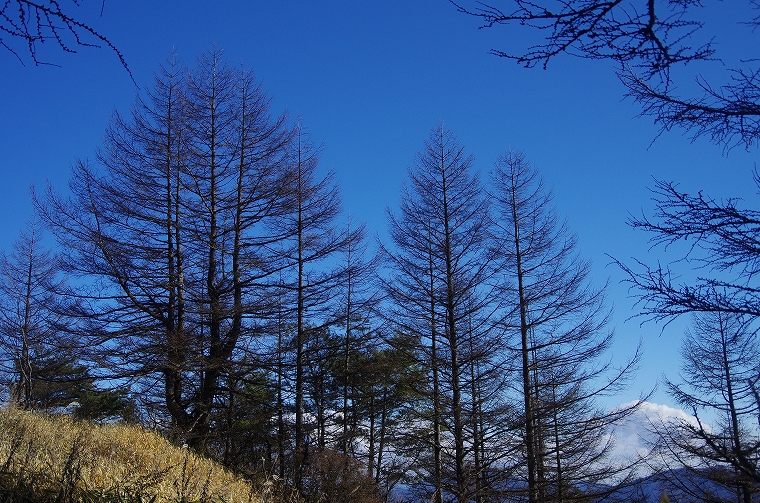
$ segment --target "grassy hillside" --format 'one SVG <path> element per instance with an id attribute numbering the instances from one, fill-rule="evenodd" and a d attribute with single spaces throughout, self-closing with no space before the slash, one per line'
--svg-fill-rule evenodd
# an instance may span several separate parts
<path id="1" fill-rule="evenodd" d="M 222 501 L 229 503 L 261 503 L 251 486 L 212 461 L 197 456 L 187 449 L 177 448 L 158 435 L 136 426 L 114 424 L 98 425 L 73 420 L 65 416 L 50 416 L 3 408 L 0 412 L 0 502 L 27 501 L 65 503 L 76 501 L 89 502 L 135 502 L 140 501 L 173 502 Z"/>

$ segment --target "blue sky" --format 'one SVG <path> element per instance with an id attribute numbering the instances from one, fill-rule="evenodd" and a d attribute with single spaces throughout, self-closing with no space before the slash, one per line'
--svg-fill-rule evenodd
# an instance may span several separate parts
<path id="1" fill-rule="evenodd" d="M 736 148 L 728 153 L 704 140 L 692 141 L 680 131 L 667 132 L 654 141 L 659 131 L 649 118 L 636 118 L 641 109 L 627 99 L 610 63 L 563 56 L 552 62 L 547 70 L 525 68 L 488 54 L 489 48 L 506 48 L 523 42 L 523 34 L 501 29 L 478 30 L 478 21 L 458 13 L 446 0 L 363 2 L 333 1 L 106 1 L 100 17 L 101 2 L 90 0 L 78 10 L 83 20 L 93 25 L 122 51 L 139 87 L 150 87 L 153 73 L 173 50 L 192 67 L 196 56 L 216 44 L 223 49 L 229 62 L 252 68 L 273 99 L 273 112 L 288 110 L 291 117 L 300 116 L 316 142 L 323 144 L 321 167 L 333 170 L 353 220 L 367 222 L 369 233 L 385 239 L 386 208 L 396 209 L 402 184 L 431 127 L 442 119 L 475 158 L 475 166 L 485 179 L 497 155 L 510 148 L 522 150 L 554 189 L 556 209 L 578 236 L 581 255 L 593 261 L 593 280 L 598 286 L 609 280 L 609 300 L 615 307 L 614 323 L 618 338 L 614 357 L 622 359 L 643 338 L 645 354 L 638 380 L 629 394 L 614 401 L 626 403 L 652 387 L 663 370 L 676 374 L 683 322 L 666 327 L 627 320 L 635 311 L 619 270 L 609 264 L 608 254 L 628 262 L 632 256 L 651 263 L 669 258 L 647 247 L 646 236 L 625 225 L 629 215 L 652 210 L 649 188 L 654 178 L 679 182 L 683 191 L 703 191 L 718 198 L 743 197 L 750 206 L 757 198 L 751 175 L 758 151 Z M 39 58 L 60 65 L 35 67 L 20 47 L 24 66 L 10 53 L 0 49 L 0 213 L 0 248 L 7 250 L 31 213 L 30 184 L 42 188 L 47 181 L 65 191 L 71 165 L 78 158 L 93 158 L 114 109 L 126 114 L 138 91 L 112 51 L 82 48 L 74 56 L 44 46 Z M 720 50 L 737 57 L 748 47 L 738 36 L 750 30 L 710 14 Z M 701 69 L 708 77 L 724 68 L 712 62 Z M 651 400 L 666 404 L 673 402 L 660 389 Z M 722 2 L 719 11 L 741 17 Z"/>

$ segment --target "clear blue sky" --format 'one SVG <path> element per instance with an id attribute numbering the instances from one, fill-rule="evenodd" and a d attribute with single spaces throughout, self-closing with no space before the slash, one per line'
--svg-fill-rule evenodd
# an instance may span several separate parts
<path id="1" fill-rule="evenodd" d="M 683 325 L 676 323 L 661 333 L 661 326 L 625 320 L 635 313 L 620 272 L 608 264 L 607 254 L 626 260 L 633 256 L 649 262 L 668 258 L 648 251 L 646 237 L 625 225 L 629 214 L 652 210 L 647 189 L 654 178 L 677 181 L 685 191 L 702 190 L 717 197 L 743 197 L 753 205 L 757 196 L 751 176 L 758 150 L 733 149 L 728 155 L 705 140 L 692 141 L 680 131 L 665 133 L 652 144 L 659 131 L 650 119 L 636 117 L 640 109 L 627 99 L 610 63 L 563 56 L 544 69 L 525 69 L 487 53 L 491 47 L 507 48 L 519 36 L 504 29 L 478 30 L 478 21 L 461 14 L 446 0 L 362 2 L 336 1 L 106 1 L 100 17 L 101 1 L 87 0 L 78 14 L 121 49 L 140 88 L 149 87 L 158 64 L 174 49 L 191 67 L 197 55 L 215 43 L 224 49 L 228 62 L 252 68 L 273 98 L 273 111 L 300 115 L 316 141 L 323 143 L 322 168 L 335 170 L 345 205 L 354 220 L 367 222 L 370 234 L 385 238 L 385 209 L 397 207 L 401 185 L 431 126 L 443 120 L 475 158 L 475 165 L 485 178 L 497 154 L 509 148 L 521 149 L 554 189 L 557 211 L 578 235 L 581 255 L 593 261 L 593 279 L 598 285 L 610 280 L 609 298 L 615 306 L 616 356 L 624 357 L 642 337 L 646 354 L 637 384 L 619 403 L 634 399 L 640 390 L 651 388 L 665 368 L 673 375 L 678 366 L 678 351 Z M 94 157 L 113 109 L 126 114 L 138 90 L 111 50 L 82 48 L 73 56 L 45 46 L 39 58 L 61 66 L 35 67 L 22 51 L 25 67 L 11 54 L 0 48 L 0 248 L 7 250 L 31 213 L 29 185 L 43 186 L 47 182 L 64 191 L 75 158 Z M 735 55 L 747 46 L 733 36 L 745 29 L 724 21 L 714 25 L 721 49 Z M 652 401 L 668 404 L 670 400 L 660 389 Z M 703 71 L 722 70 L 715 63 Z"/>

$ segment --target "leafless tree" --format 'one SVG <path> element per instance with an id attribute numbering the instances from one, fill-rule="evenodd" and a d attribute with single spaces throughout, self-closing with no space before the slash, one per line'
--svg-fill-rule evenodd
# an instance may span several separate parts
<path id="1" fill-rule="evenodd" d="M 36 372 L 45 361 L 50 361 L 59 353 L 67 351 L 76 353 L 75 341 L 69 339 L 70 325 L 65 313 L 65 300 L 61 295 L 64 285 L 55 256 L 43 247 L 43 224 L 35 215 L 14 243 L 11 254 L 3 254 L 0 260 L 0 292 L 2 296 L 0 303 L 0 353 L 2 357 L 2 373 L 6 378 L 5 383 L 10 385 L 12 398 L 22 407 L 34 407 L 33 390 L 35 386 Z"/>
<path id="2" fill-rule="evenodd" d="M 673 494 L 677 491 L 695 500 L 704 501 L 730 501 L 751 502 L 760 489 L 760 473 L 757 468 L 760 457 L 760 431 L 757 424 L 760 404 L 757 399 L 757 384 L 760 379 L 760 358 L 756 330 L 752 328 L 752 317 L 721 312 L 698 313 L 692 316 L 692 329 L 687 331 L 681 349 L 682 361 L 681 372 L 677 381 L 664 380 L 668 391 L 680 405 L 693 414 L 695 421 L 676 420 L 653 424 L 660 440 L 654 452 L 658 454 Z"/>
<path id="3" fill-rule="evenodd" d="M 155 91 L 148 94 L 147 101 L 138 101 L 129 120 L 117 114 L 106 133 L 105 146 L 98 156 L 105 168 L 105 174 L 83 160 L 76 165 L 70 183 L 73 198 L 67 199 L 57 195 L 49 186 L 46 198 L 36 200 L 40 209 L 60 244 L 64 270 L 73 276 L 94 280 L 76 294 L 88 300 L 75 315 L 91 324 L 90 334 L 100 334 L 108 341 L 108 325 L 115 321 L 121 326 L 116 332 L 118 343 L 106 345 L 103 363 L 114 370 L 116 378 L 162 372 L 165 380 L 165 403 L 168 408 L 180 407 L 183 400 L 181 380 L 187 366 L 186 295 L 184 283 L 184 234 L 179 231 L 184 225 L 181 208 L 185 192 L 180 182 L 185 154 L 183 115 L 184 92 L 182 78 L 185 68 L 171 60 L 156 78 Z"/>
<path id="4" fill-rule="evenodd" d="M 378 264 L 377 256 L 367 259 L 367 248 L 363 234 L 356 234 L 352 231 L 353 225 L 350 215 L 346 227 L 346 235 L 353 235 L 355 239 L 350 239 L 342 252 L 345 261 L 344 265 L 346 272 L 343 290 L 338 308 L 338 317 L 342 319 L 344 327 L 342 347 L 342 391 L 342 432 L 338 449 L 345 454 L 354 454 L 352 440 L 357 434 L 357 415 L 356 398 L 353 393 L 353 374 L 359 371 L 356 359 L 362 353 L 371 350 L 375 345 L 377 326 L 373 326 L 373 320 L 377 319 L 380 294 L 375 281 Z"/>
<path id="5" fill-rule="evenodd" d="M 425 418 L 432 421 L 434 461 L 432 469 L 433 501 L 441 502 L 443 495 L 443 468 L 452 473 L 453 482 L 448 488 L 458 502 L 466 502 L 470 496 L 471 473 L 465 468 L 472 439 L 467 436 L 466 424 L 467 370 L 469 363 L 469 340 L 478 345 L 486 342 L 482 339 L 485 328 L 487 295 L 484 290 L 492 262 L 486 242 L 489 221 L 486 203 L 479 180 L 472 172 L 472 161 L 450 131 L 439 124 L 432 131 L 409 174 L 410 187 L 403 188 L 400 215 L 389 214 L 389 232 L 396 249 L 384 251 L 392 273 L 386 281 L 386 289 L 395 305 L 392 318 L 397 329 L 403 333 L 413 334 L 421 341 L 431 379 L 432 418 Z M 444 466 L 444 443 L 440 436 L 445 428 L 451 435 L 453 466 Z M 471 331 L 467 321 L 476 317 L 480 323 L 472 324 L 478 328 Z"/>
<path id="6" fill-rule="evenodd" d="M 696 0 L 550 0 L 543 1 L 507 0 L 498 4 L 452 1 L 459 11 L 481 19 L 483 28 L 505 26 L 514 29 L 527 28 L 528 36 L 534 35 L 543 40 L 529 47 L 510 50 L 493 49 L 492 54 L 514 60 L 527 67 L 539 65 L 546 67 L 550 60 L 564 53 L 584 58 L 612 60 L 618 64 L 618 76 L 628 90 L 628 95 L 643 106 L 642 115 L 653 117 L 664 131 L 676 127 L 692 132 L 694 137 L 705 136 L 727 149 L 739 145 L 749 146 L 756 143 L 760 129 L 760 92 L 758 68 L 754 67 L 756 58 L 739 62 L 740 67 L 727 62 L 725 83 L 711 82 L 697 75 L 698 88 L 694 96 L 683 96 L 676 89 L 670 72 L 673 68 L 691 63 L 720 60 L 718 34 L 704 34 L 703 2 Z M 738 20 L 749 33 L 758 25 L 759 16 Z M 757 10 L 760 5 L 756 0 L 748 0 L 742 4 L 742 8 Z"/>
<path id="7" fill-rule="evenodd" d="M 138 101 L 129 120 L 116 114 L 98 158 L 102 169 L 80 161 L 70 183 L 72 198 L 65 198 L 50 191 L 38 206 L 62 246 L 64 270 L 81 279 L 82 311 L 74 313 L 93 324 L 92 332 L 100 335 L 104 361 L 114 372 L 113 377 L 139 379 L 145 396 L 162 396 L 163 408 L 180 436 L 200 452 L 205 449 L 211 411 L 220 381 L 242 339 L 251 335 L 250 320 L 266 311 L 258 302 L 266 297 L 261 286 L 273 270 L 265 245 L 278 237 L 271 235 L 265 223 L 280 210 L 285 181 L 282 170 L 289 133 L 283 116 L 273 119 L 269 114 L 269 100 L 247 71 L 237 71 L 226 66 L 216 48 L 199 60 L 198 68 L 187 77 L 181 66 L 172 61 L 161 71 L 146 101 Z"/>
<path id="8" fill-rule="evenodd" d="M 702 192 L 693 195 L 682 191 L 672 182 L 656 181 L 652 190 L 655 207 L 653 216 L 642 215 L 630 219 L 629 224 L 648 233 L 651 248 L 665 251 L 671 259 L 653 264 L 634 259 L 629 264 L 616 259 L 636 297 L 639 314 L 644 321 L 652 320 L 666 325 L 682 315 L 692 313 L 699 317 L 699 327 L 692 336 L 692 349 L 709 344 L 716 350 L 715 334 L 733 332 L 727 327 L 740 319 L 739 325 L 748 324 L 742 330 L 754 332 L 760 309 L 760 287 L 757 283 L 760 245 L 760 212 L 746 206 L 739 198 L 715 199 Z M 704 455 L 703 464 L 720 463 L 710 448 L 689 451 L 684 448 L 693 442 L 706 442 L 706 429 L 701 425 L 695 429 L 669 429 L 666 448 L 690 457 Z M 725 404 L 725 399 L 711 394 L 707 388 L 694 387 L 691 391 L 694 401 L 702 392 L 701 403 L 705 407 L 710 399 L 715 407 Z M 691 479 L 680 480 L 676 471 L 670 470 L 664 476 L 684 490 L 693 491 L 695 487 Z M 756 470 L 758 460 L 747 456 L 743 468 L 737 468 L 743 477 L 749 477 L 746 471 Z M 691 351 L 685 352 L 686 365 L 696 363 L 689 360 Z M 755 184 L 760 186 L 760 180 L 755 172 Z M 739 490 L 745 496 L 750 489 Z M 711 367 L 719 369 L 714 360 Z M 704 365 L 713 360 L 705 358 Z"/>
<path id="9" fill-rule="evenodd" d="M 187 126 L 189 143 L 185 184 L 190 188 L 186 206 L 189 210 L 186 226 L 189 232 L 187 262 L 194 264 L 188 271 L 188 296 L 195 308 L 200 330 L 196 335 L 202 368 L 194 411 L 188 418 L 201 435 L 205 435 L 218 383 L 241 341 L 252 335 L 252 323 L 271 312 L 266 288 L 276 269 L 276 260 L 269 246 L 285 237 L 271 232 L 270 221 L 285 214 L 288 208 L 284 201 L 287 191 L 286 148 L 291 136 L 283 115 L 272 119 L 269 113 L 269 99 L 254 79 L 250 71 L 233 69 L 226 65 L 219 50 L 215 48 L 199 59 L 198 67 L 189 77 Z"/>
<path id="10" fill-rule="evenodd" d="M 493 172 L 494 229 L 493 242 L 500 258 L 502 328 L 507 332 L 517 332 L 516 343 L 508 345 L 507 361 L 521 362 L 516 367 L 520 385 L 513 388 L 520 400 L 518 423 L 523 432 L 521 446 L 524 458 L 518 457 L 517 463 L 526 468 L 527 498 L 530 503 L 552 500 L 567 501 L 586 496 L 582 492 L 593 485 L 588 482 L 611 481 L 624 472 L 603 462 L 611 444 L 602 439 L 613 423 L 632 413 L 636 408 L 623 408 L 608 412 L 595 405 L 595 399 L 617 393 L 628 383 L 638 358 L 638 352 L 619 368 L 614 368 L 606 355 L 613 340 L 613 332 L 607 328 L 608 312 L 604 305 L 604 289 L 594 289 L 589 282 L 589 264 L 577 256 L 575 238 L 564 223 L 558 223 L 551 197 L 535 169 L 528 164 L 521 153 L 511 152 L 500 157 Z"/>
<path id="11" fill-rule="evenodd" d="M 273 223 L 277 233 L 283 236 L 282 242 L 278 244 L 280 269 L 284 279 L 277 286 L 284 290 L 284 297 L 294 303 L 285 310 L 295 328 L 294 360 L 295 372 L 294 394 L 295 420 L 295 451 L 294 480 L 297 490 L 303 491 L 304 467 L 310 452 L 306 436 L 308 428 L 305 422 L 306 372 L 311 354 L 319 349 L 318 335 L 337 323 L 345 322 L 345 315 L 336 303 L 356 264 L 340 264 L 340 255 L 352 247 L 359 246 L 364 234 L 363 226 L 342 230 L 335 224 L 341 210 L 339 188 L 334 182 L 332 172 L 322 177 L 318 171 L 319 149 L 312 143 L 306 130 L 299 121 L 288 147 L 285 203 L 288 210 Z"/>

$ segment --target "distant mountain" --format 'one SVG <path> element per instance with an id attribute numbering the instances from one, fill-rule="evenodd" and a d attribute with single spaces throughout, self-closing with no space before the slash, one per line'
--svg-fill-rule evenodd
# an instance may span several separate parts
<path id="1" fill-rule="evenodd" d="M 737 489 L 715 481 L 715 477 L 708 477 L 708 473 L 703 470 L 695 470 L 680 468 L 660 474 L 653 474 L 639 479 L 630 486 L 616 493 L 616 501 L 620 496 L 625 501 L 629 501 L 633 503 L 658 503 L 663 493 L 667 493 L 670 503 L 735 503 L 742 500 L 738 499 Z M 752 502 L 760 502 L 760 491 L 752 497 Z"/>

